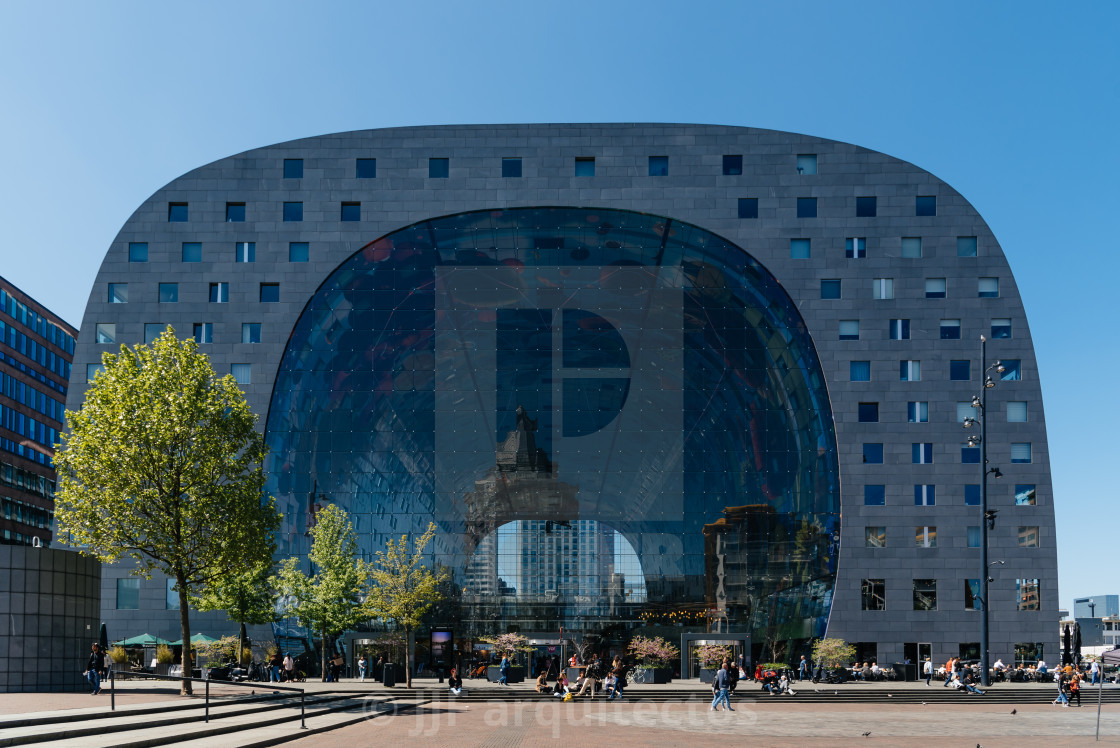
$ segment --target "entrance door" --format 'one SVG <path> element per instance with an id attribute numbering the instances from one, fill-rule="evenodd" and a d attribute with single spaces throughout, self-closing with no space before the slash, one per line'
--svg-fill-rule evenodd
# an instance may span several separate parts
<path id="1" fill-rule="evenodd" d="M 925 660 L 928 657 L 932 658 L 932 643 L 911 642 L 909 643 L 904 643 L 904 658 L 917 665 L 917 673 L 919 677 L 924 679 L 923 673 Z"/>

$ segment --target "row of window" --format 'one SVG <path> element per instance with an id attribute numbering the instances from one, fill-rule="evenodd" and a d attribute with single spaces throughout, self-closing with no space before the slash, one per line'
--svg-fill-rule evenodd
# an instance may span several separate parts
<path id="1" fill-rule="evenodd" d="M 929 423 L 929 401 L 909 401 L 907 405 L 907 423 Z M 1006 401 L 1006 419 L 1008 423 L 1028 422 L 1028 401 Z M 956 421 L 962 423 L 966 417 L 971 417 L 975 415 L 972 403 L 968 401 L 957 402 L 956 413 Z"/>
<path id="2" fill-rule="evenodd" d="M 877 218 L 877 196 L 860 196 L 855 198 L 855 218 Z M 816 218 L 818 214 L 818 197 L 797 197 L 796 202 L 796 218 Z M 759 215 L 759 198 L 753 197 L 738 198 L 737 213 L 739 219 L 757 219 Z M 936 216 L 936 196 L 916 196 L 914 215 L 918 217 L 929 217 Z M 967 243 L 963 248 L 958 242 L 958 256 L 975 256 L 975 238 L 972 237 L 971 254 L 968 253 Z M 847 249 L 853 252 L 857 251 L 858 247 L 852 246 Z M 849 257 L 859 256 L 850 253 Z"/>
<path id="3" fill-rule="evenodd" d="M 117 578 L 116 601 L 116 610 L 138 610 L 140 606 L 140 579 L 136 577 Z M 165 610 L 180 610 L 179 592 L 174 588 L 175 580 L 171 579 L 165 579 Z"/>
<path id="4" fill-rule="evenodd" d="M 67 389 L 66 385 L 59 383 L 27 365 L 22 360 L 18 360 L 14 357 L 6 354 L 4 350 L 0 349 L 0 363 L 5 363 L 18 370 L 47 387 L 56 391 L 65 396 Z M 65 369 L 68 378 L 71 364 L 67 361 Z M 0 338 L 0 346 L 6 345 L 2 338 Z M 4 324 L 0 321 L 0 325 Z"/>
<path id="5" fill-rule="evenodd" d="M 236 263 L 254 263 L 256 256 L 256 242 L 235 242 L 233 249 L 233 258 Z M 203 256 L 203 247 L 201 242 L 184 242 L 181 246 L 181 261 L 185 263 L 195 263 L 202 262 Z M 130 242 L 128 248 L 128 256 L 129 262 L 138 263 L 146 263 L 149 259 L 149 247 L 147 242 Z M 308 262 L 310 251 L 308 242 L 289 242 L 288 262 Z"/>
<path id="6" fill-rule="evenodd" d="M 925 506 L 936 506 L 936 484 L 917 484 L 913 486 L 914 505 Z M 886 486 L 882 484 L 866 484 L 864 488 L 864 506 L 884 506 L 886 502 Z M 1018 506 L 1036 505 L 1036 484 L 1015 484 L 1014 503 Z M 977 484 L 965 484 L 963 488 L 964 505 L 980 506 L 982 501 L 981 486 Z M 989 491 L 990 496 L 995 491 Z"/>
<path id="7" fill-rule="evenodd" d="M 9 374 L 0 371 L 0 394 L 33 410 L 59 423 L 63 422 L 65 406 L 63 402 L 53 398 Z"/>
<path id="8" fill-rule="evenodd" d="M 1012 335 L 1012 323 L 1010 318 L 990 318 L 989 339 L 1010 339 Z M 939 324 L 939 338 L 943 340 L 957 340 L 962 338 L 962 327 L 960 319 L 940 319 Z M 892 340 L 909 340 L 911 335 L 911 319 L 890 319 L 887 332 Z M 860 320 L 838 320 L 838 340 L 860 340 Z"/>
<path id="9" fill-rule="evenodd" d="M 46 454 L 24 443 L 4 437 L 0 437 L 0 450 L 14 454 L 30 461 L 35 462 L 53 468 L 53 459 Z"/>
<path id="10" fill-rule="evenodd" d="M 914 528 L 914 535 L 915 547 L 922 548 L 937 548 L 937 526 L 919 526 Z M 887 528 L 883 526 L 866 526 L 865 531 L 865 547 L 872 548 L 881 548 L 887 546 Z M 1039 548 L 1039 526 L 1018 526 L 1017 538 L 1019 547 Z M 982 541 L 981 526 L 968 526 L 966 530 L 967 548 L 980 548 Z"/>
<path id="11" fill-rule="evenodd" d="M 0 344 L 6 345 L 10 349 L 62 378 L 64 382 L 68 381 L 70 370 L 70 362 L 65 359 L 62 354 L 57 354 L 45 345 L 40 343 L 23 332 L 14 325 L 0 321 Z M 65 385 L 55 385 L 55 389 L 65 392 Z"/>
<path id="12" fill-rule="evenodd" d="M 52 344 L 65 351 L 69 354 L 74 354 L 75 341 L 73 337 L 59 327 L 16 299 L 4 289 L 0 289 L 0 310 L 25 327 L 35 332 Z"/>
<path id="13" fill-rule="evenodd" d="M 95 327 L 96 335 L 97 344 L 117 344 L 116 323 L 97 323 Z M 199 344 L 213 344 L 213 323 L 194 323 L 192 333 L 194 340 Z M 241 343 L 257 344 L 261 342 L 261 323 L 243 323 L 241 327 Z M 164 323 L 145 323 L 144 328 L 144 344 L 152 344 L 167 327 Z"/>
<path id="14" fill-rule="evenodd" d="M 900 257 L 907 259 L 919 259 L 923 257 L 923 243 L 921 237 L 901 237 L 901 248 Z M 852 237 L 845 239 L 845 257 L 849 259 L 865 259 L 867 255 L 867 237 Z M 812 259 L 812 240 L 808 238 L 791 238 L 789 246 L 791 259 Z M 957 257 L 977 257 L 977 241 L 975 236 L 957 237 Z"/>
<path id="15" fill-rule="evenodd" d="M 45 476 L 29 471 L 5 462 L 0 462 L 0 484 L 46 498 L 55 498 L 56 483 Z"/>
<path id="16" fill-rule="evenodd" d="M 252 383 L 251 373 L 252 365 L 248 363 L 234 363 L 230 365 L 230 373 L 238 384 L 247 385 Z M 93 382 L 99 372 L 103 371 L 104 367 L 99 363 L 89 363 L 87 366 L 86 375 L 87 381 Z M 201 325 L 195 325 L 195 329 L 196 341 L 199 337 L 199 328 L 203 327 L 207 328 L 207 335 L 212 332 L 210 323 L 205 323 Z M 160 332 L 164 329 L 161 325 Z"/>
<path id="17" fill-rule="evenodd" d="M 887 300 L 895 298 L 894 278 L 876 278 L 872 280 L 871 291 L 872 298 L 878 300 Z M 979 277 L 977 281 L 977 298 L 998 298 L 1000 294 L 1000 281 L 998 277 Z M 947 288 L 947 280 L 943 278 L 926 278 L 924 284 L 924 298 L 935 299 L 943 299 L 948 297 Z M 820 299 L 834 300 L 843 298 L 842 279 L 820 279 Z"/>
<path id="18" fill-rule="evenodd" d="M 107 289 L 107 301 L 112 304 L 129 303 L 128 283 L 109 283 Z M 226 282 L 215 282 L 209 284 L 208 299 L 210 303 L 229 303 L 230 284 Z M 179 299 L 179 283 L 158 283 L 158 299 L 160 303 L 177 303 Z M 279 283 L 263 283 L 259 283 L 259 293 L 258 298 L 261 303 L 274 303 L 279 302 Z M 99 337 L 98 342 L 114 342 L 113 340 L 103 341 Z"/>
<path id="19" fill-rule="evenodd" d="M 933 611 L 938 609 L 937 586 L 937 579 L 913 579 L 912 611 Z M 884 579 L 862 579 L 861 584 L 861 608 L 865 611 L 881 611 L 887 609 L 886 598 L 886 587 Z M 1016 605 L 1018 611 L 1036 611 L 1040 610 L 1039 579 L 1016 579 Z M 979 579 L 964 579 L 964 610 L 981 610 L 981 587 Z"/>
<path id="20" fill-rule="evenodd" d="M 849 364 L 849 382 L 868 382 L 872 380 L 870 360 L 851 360 Z M 900 360 L 898 370 L 899 381 L 911 382 L 916 381 L 921 381 L 921 360 Z M 969 360 L 950 360 L 950 381 L 965 381 L 969 379 L 971 369 Z M 1018 381 L 1021 377 L 1021 365 L 1020 360 L 1009 360 L 1005 363 L 1001 362 L 1005 367 L 1005 371 L 1000 373 L 1003 380 L 1008 381 Z M 1012 377 L 1003 376 L 1009 373 L 1006 364 L 1017 363 Z M 966 377 L 965 368 L 962 364 L 969 364 Z M 954 364 L 958 365 L 954 372 Z"/>
<path id="21" fill-rule="evenodd" d="M 4 519 L 17 522 L 41 529 L 51 529 L 53 525 L 53 511 L 28 504 L 24 502 L 6 496 L 0 498 Z"/>
<path id="22" fill-rule="evenodd" d="M 934 458 L 933 443 L 912 443 L 911 455 L 913 464 L 933 464 Z M 882 443 L 864 443 L 862 455 L 864 464 L 884 464 L 884 447 Z M 1011 443 L 1011 463 L 1029 464 L 1031 460 L 1031 443 Z M 981 457 L 979 447 L 973 447 L 966 444 L 961 446 L 961 464 L 979 464 Z"/>
<path id="23" fill-rule="evenodd" d="M 58 431 L 44 423 L 0 403 L 0 427 L 9 431 L 28 438 L 47 450 L 53 450 L 55 445 L 58 441 Z"/>
<path id="24" fill-rule="evenodd" d="M 13 531 L 9 529 L 4 529 L 2 533 L 3 542 L 7 544 L 28 545 L 33 545 L 37 536 L 30 535 L 26 535 L 18 531 Z M 50 547 L 51 544 L 49 540 L 44 538 L 39 538 L 40 547 Z"/>

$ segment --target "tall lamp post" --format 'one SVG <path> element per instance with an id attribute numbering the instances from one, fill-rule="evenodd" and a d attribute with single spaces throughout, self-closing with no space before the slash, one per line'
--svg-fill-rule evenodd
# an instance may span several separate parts
<path id="1" fill-rule="evenodd" d="M 981 446 L 981 510 L 982 514 L 981 563 L 982 574 L 981 581 L 981 679 L 984 686 L 990 686 L 989 619 L 989 582 L 988 539 L 989 531 L 994 529 L 997 510 L 989 510 L 987 486 L 989 473 L 998 478 L 1003 477 L 998 467 L 989 468 L 987 454 L 987 433 L 986 400 L 987 391 L 996 385 L 990 372 L 1002 373 L 1005 369 L 998 360 L 988 366 L 986 355 L 986 336 L 980 335 L 981 347 L 982 387 L 980 395 L 974 395 L 971 404 L 977 412 L 977 416 L 964 418 L 963 427 L 969 429 L 978 424 L 980 435 L 971 434 L 966 442 L 971 447 Z"/>

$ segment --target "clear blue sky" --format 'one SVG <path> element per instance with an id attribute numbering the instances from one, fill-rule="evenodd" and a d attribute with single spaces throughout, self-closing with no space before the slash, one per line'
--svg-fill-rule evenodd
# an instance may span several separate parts
<path id="1" fill-rule="evenodd" d="M 1057 516 L 1061 605 L 1080 595 L 1120 593 L 1114 530 L 1118 493 L 1111 446 L 1120 412 L 1109 372 L 1120 371 L 1115 303 L 1120 267 L 1116 222 L 1120 200 L 1120 3 L 842 2 L 379 2 L 5 2 L 0 3 L 0 124 L 4 177 L 0 182 L 0 273 L 77 326 L 98 266 L 110 242 L 134 209 L 152 192 L 191 168 L 243 150 L 295 138 L 353 129 L 451 123 L 643 121 L 714 123 L 790 130 L 859 144 L 915 163 L 953 184 L 986 218 L 1006 252 L 1026 303 L 1045 393 Z"/>

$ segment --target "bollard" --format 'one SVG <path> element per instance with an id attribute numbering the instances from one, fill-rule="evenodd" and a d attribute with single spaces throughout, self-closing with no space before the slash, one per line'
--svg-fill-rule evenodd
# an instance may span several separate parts
<path id="1" fill-rule="evenodd" d="M 111 711 L 115 711 L 115 683 L 114 672 L 111 668 L 109 671 L 110 688 L 111 698 Z"/>
<path id="2" fill-rule="evenodd" d="M 301 729 L 307 729 L 305 723 L 305 691 L 301 690 Z"/>
<path id="3" fill-rule="evenodd" d="M 205 682 L 205 722 L 208 723 L 209 719 L 209 700 L 210 682 L 208 678 Z"/>

